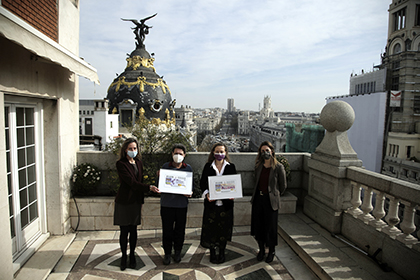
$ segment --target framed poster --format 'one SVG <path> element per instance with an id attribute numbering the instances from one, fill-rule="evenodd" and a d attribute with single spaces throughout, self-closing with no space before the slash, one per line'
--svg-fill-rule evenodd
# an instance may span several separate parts
<path id="1" fill-rule="evenodd" d="M 178 171 L 169 169 L 160 169 L 160 173 L 158 185 L 159 191 L 162 193 L 170 193 L 188 195 L 192 195 L 192 190 L 193 172 Z"/>
<path id="2" fill-rule="evenodd" d="M 242 193 L 241 174 L 234 174 L 236 175 L 208 176 L 209 186 L 209 192 L 210 200 L 224 199 L 237 198 L 242 198 Z"/>

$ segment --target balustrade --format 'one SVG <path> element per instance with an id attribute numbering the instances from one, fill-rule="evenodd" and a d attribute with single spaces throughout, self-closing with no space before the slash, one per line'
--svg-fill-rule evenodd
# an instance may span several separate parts
<path id="1" fill-rule="evenodd" d="M 409 247 L 419 242 L 412 234 L 416 229 L 414 221 L 417 204 L 403 200 L 385 193 L 386 192 L 381 191 L 354 181 L 351 181 L 352 190 L 351 207 L 346 212 L 350 214 L 355 218 L 359 219 L 372 226 L 377 230 L 386 233 L 389 237 L 397 240 Z M 398 214 L 401 209 L 403 213 L 401 222 L 401 220 Z M 373 198 L 375 199 L 373 207 Z M 388 203 L 385 203 L 386 198 Z"/>

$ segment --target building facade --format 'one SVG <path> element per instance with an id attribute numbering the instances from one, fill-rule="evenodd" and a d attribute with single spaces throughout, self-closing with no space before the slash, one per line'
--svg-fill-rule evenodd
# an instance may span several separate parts
<path id="1" fill-rule="evenodd" d="M 229 113 L 234 112 L 235 112 L 234 99 L 232 98 L 228 98 L 227 101 L 227 110 Z"/>
<path id="2" fill-rule="evenodd" d="M 389 120 L 385 134 L 386 140 L 386 150 L 384 159 L 382 173 L 402 179 L 408 178 L 415 179 L 418 183 L 420 171 L 420 70 L 419 62 L 420 58 L 420 0 L 409 0 L 403 1 L 393 0 L 389 7 L 389 13 L 388 34 L 386 50 L 382 57 L 382 63 L 378 67 L 387 71 L 386 88 L 388 92 L 389 105 L 387 109 L 387 119 Z"/>
<path id="3" fill-rule="evenodd" d="M 44 0 L 41 5 L 34 1 L 1 1 L 0 9 L 0 123 L 4 124 L 4 129 L 0 130 L 0 182 L 0 221 L 2 225 L 0 232 L 1 261 L 0 279 L 13 279 L 13 275 L 30 256 L 51 235 L 66 234 L 70 228 L 69 209 L 70 188 L 69 184 L 72 170 L 76 163 L 76 153 L 78 149 L 78 115 L 79 109 L 78 74 L 98 83 L 97 70 L 78 57 L 79 47 L 79 8 L 78 1 L 62 0 Z"/>

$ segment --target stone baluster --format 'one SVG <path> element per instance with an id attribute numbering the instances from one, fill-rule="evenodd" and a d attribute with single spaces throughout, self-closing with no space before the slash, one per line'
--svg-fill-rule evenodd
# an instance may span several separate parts
<path id="1" fill-rule="evenodd" d="M 387 226 L 387 225 L 382 219 L 385 215 L 386 213 L 384 209 L 385 194 L 382 192 L 378 192 L 376 195 L 375 207 L 372 213 L 375 218 L 375 220 L 371 221 L 370 224 L 380 231 L 383 228 Z"/>
<path id="2" fill-rule="evenodd" d="M 373 210 L 372 201 L 372 197 L 373 191 L 371 187 L 367 187 L 367 189 L 364 189 L 364 195 L 363 202 L 361 206 L 361 210 L 363 211 L 363 214 L 359 215 L 358 218 L 362 220 L 366 223 L 368 224 L 370 221 L 374 220 L 374 217 L 369 213 Z"/>
<path id="3" fill-rule="evenodd" d="M 400 227 L 403 233 L 397 236 L 397 240 L 401 241 L 402 242 L 409 247 L 410 247 L 414 244 L 418 243 L 418 239 L 411 235 L 416 229 L 416 227 L 414 221 L 415 211 L 416 205 L 413 204 L 409 202 L 403 202 L 404 206 L 405 205 L 404 209 L 403 220 L 400 225 Z"/>
<path id="4" fill-rule="evenodd" d="M 399 216 L 398 218 L 399 199 L 395 198 L 396 197 L 389 196 L 390 201 L 389 202 L 389 208 L 388 213 L 385 218 L 385 219 L 388 224 L 388 226 L 382 229 L 382 231 L 389 235 L 391 238 L 395 239 L 398 234 L 401 234 L 401 231 L 394 225 L 397 225 L 400 221 Z"/>
<path id="5" fill-rule="evenodd" d="M 353 216 L 355 218 L 356 218 L 364 212 L 358 208 L 361 204 L 362 203 L 361 198 L 361 188 L 362 190 L 361 184 L 353 181 L 351 181 L 352 189 L 352 197 L 351 202 L 352 206 L 347 212 Z"/>

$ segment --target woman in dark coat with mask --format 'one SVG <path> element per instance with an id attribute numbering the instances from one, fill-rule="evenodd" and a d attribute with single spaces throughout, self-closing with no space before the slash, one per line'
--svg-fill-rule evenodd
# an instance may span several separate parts
<path id="1" fill-rule="evenodd" d="M 120 157 L 116 164 L 118 175 L 119 176 L 120 186 L 115 199 L 114 218 L 114 225 L 120 226 L 120 234 L 119 241 L 122 254 L 120 269 L 125 270 L 127 266 L 127 244 L 129 241 L 130 249 L 129 268 L 136 268 L 135 250 L 137 242 L 137 227 L 141 222 L 141 209 L 144 202 L 144 193 L 150 190 L 156 192 L 158 191 L 157 187 L 143 183 L 143 166 L 140 155 L 138 152 L 138 144 L 137 140 L 133 138 L 128 138 L 123 144 L 120 150 Z"/>
<path id="2" fill-rule="evenodd" d="M 274 260 L 275 248 L 277 244 L 277 230 L 278 210 L 280 207 L 280 195 L 283 194 L 287 186 L 284 166 L 276 160 L 274 148 L 270 142 L 264 141 L 259 148 L 255 168 L 255 187 L 251 201 L 252 205 L 251 230 L 251 235 L 253 235 L 258 243 L 259 247 L 259 251 L 257 257 L 257 261 L 263 261 L 265 254 L 266 245 L 269 249 L 266 259 L 267 264 Z"/>
<path id="3" fill-rule="evenodd" d="M 233 214 L 234 200 L 232 199 L 210 200 L 209 193 L 209 186 L 208 177 L 213 176 L 232 175 L 237 173 L 235 165 L 230 162 L 227 146 L 221 143 L 216 143 L 213 146 L 209 155 L 208 160 L 203 169 L 200 184 L 201 189 L 203 193 L 204 203 L 203 221 L 200 244 L 205 248 L 210 248 L 210 263 L 221 263 L 225 262 L 225 249 L 228 241 L 231 241 L 233 226 Z M 220 249 L 217 256 L 216 248 Z"/>

